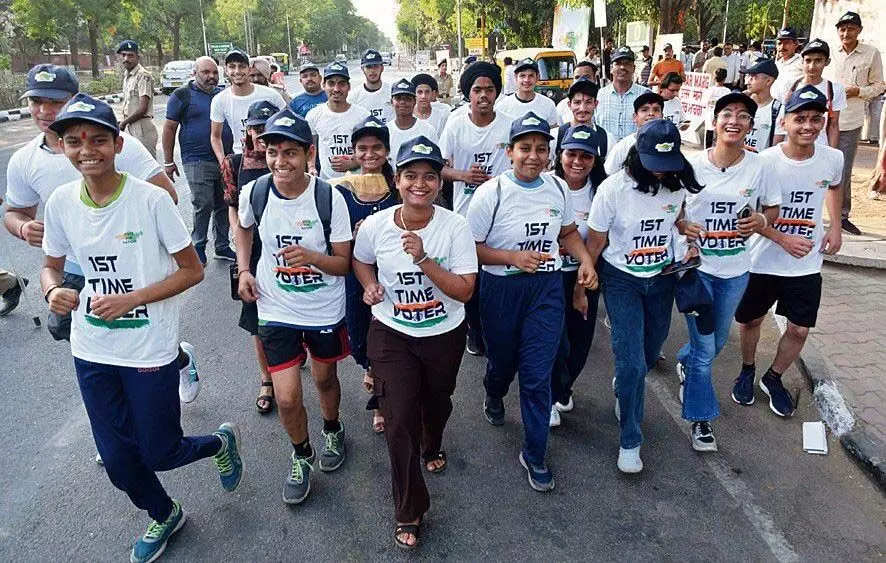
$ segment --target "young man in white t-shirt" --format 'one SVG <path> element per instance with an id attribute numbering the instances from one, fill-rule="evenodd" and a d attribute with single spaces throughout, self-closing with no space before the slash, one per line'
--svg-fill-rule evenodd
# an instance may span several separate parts
<path id="1" fill-rule="evenodd" d="M 681 123 L 686 119 L 682 107 L 682 103 L 679 97 L 679 93 L 683 84 L 683 79 L 678 72 L 670 72 L 664 76 L 659 86 L 659 93 L 662 97 L 664 101 L 662 113 L 662 117 L 671 121 L 679 127 Z"/>
<path id="2" fill-rule="evenodd" d="M 115 157 L 124 147 L 113 111 L 106 103 L 79 93 L 62 109 L 52 126 L 68 159 L 83 177 L 57 188 L 46 203 L 43 248 L 47 258 L 40 278 L 45 300 L 56 314 L 73 313 L 71 348 L 79 385 L 96 444 L 112 484 L 127 494 L 134 505 L 147 512 L 153 521 L 131 550 L 130 560 L 135 563 L 153 561 L 162 553 L 170 536 L 183 526 L 185 516 L 179 503 L 168 496 L 154 471 L 174 469 L 213 456 L 224 490 L 235 491 L 242 477 L 238 428 L 226 422 L 212 435 L 184 437 L 180 421 L 178 339 L 179 310 L 177 296 L 203 280 L 203 269 L 184 223 L 171 200 L 153 186 L 116 170 Z M 68 255 L 76 256 L 84 271 L 87 283 L 82 291 L 64 287 L 62 273 Z"/>
<path id="3" fill-rule="evenodd" d="M 270 87 L 252 83 L 249 76 L 250 60 L 246 53 L 237 48 L 225 54 L 225 69 L 230 85 L 212 99 L 210 109 L 211 131 L 211 144 L 216 157 L 221 165 L 226 157 L 222 139 L 223 123 L 227 123 L 233 133 L 233 154 L 242 154 L 242 140 L 245 136 L 248 109 L 253 103 L 264 100 L 279 108 L 286 107 L 287 103 L 278 91 Z"/>
<path id="4" fill-rule="evenodd" d="M 350 78 L 348 68 L 342 63 L 334 62 L 323 69 L 323 86 L 328 98 L 327 102 L 314 107 L 307 114 L 305 118 L 308 122 L 313 133 L 313 144 L 316 148 L 316 158 L 311 158 L 308 163 L 308 172 L 325 180 L 341 177 L 348 171 L 357 169 L 358 165 L 353 158 L 353 148 L 350 136 L 355 126 L 370 115 L 369 111 L 348 102 L 348 94 L 350 90 Z"/>
<path id="5" fill-rule="evenodd" d="M 592 81 L 596 84 L 595 77 L 595 69 L 592 63 L 586 60 L 578 62 L 573 73 L 573 78 L 575 82 L 585 76 L 587 80 Z M 570 99 L 567 94 L 561 101 L 557 103 L 556 107 L 559 125 L 568 124 L 573 121 L 573 115 L 570 106 Z M 596 106 L 596 93 L 594 96 Z M 584 123 L 590 126 L 592 124 Z"/>
<path id="6" fill-rule="evenodd" d="M 633 103 L 634 109 L 633 121 L 637 125 L 637 130 L 645 124 L 656 119 L 662 119 L 662 112 L 665 101 L 661 95 L 653 92 L 647 91 L 636 98 Z M 634 132 L 623 138 L 610 149 L 604 163 L 604 168 L 607 175 L 612 175 L 624 167 L 625 160 L 631 148 L 636 145 L 638 133 Z"/>
<path id="7" fill-rule="evenodd" d="M 516 77 L 517 90 L 514 94 L 502 96 L 496 100 L 495 111 L 504 113 L 514 120 L 529 112 L 533 112 L 547 121 L 552 128 L 559 126 L 559 119 L 554 102 L 548 97 L 538 94 L 534 89 L 539 77 L 539 70 L 538 65 L 534 59 L 528 58 L 517 62 L 514 69 Z"/>
<path id="8" fill-rule="evenodd" d="M 752 124 L 752 128 L 745 140 L 746 148 L 755 152 L 760 152 L 772 146 L 778 117 L 781 112 L 782 102 L 773 98 L 771 94 L 771 88 L 778 76 L 779 71 L 774 61 L 770 59 L 762 59 L 744 71 L 747 88 L 746 92 L 757 104 L 757 109 Z"/>
<path id="9" fill-rule="evenodd" d="M 437 133 L 429 122 L 419 119 L 413 115 L 416 104 L 416 90 L 411 81 L 406 79 L 402 79 L 391 87 L 391 98 L 395 116 L 387 123 L 390 136 L 390 147 L 389 162 L 394 162 L 402 145 L 419 136 L 425 136 L 436 144 L 438 140 Z"/>
<path id="10" fill-rule="evenodd" d="M 384 123 L 393 118 L 393 111 L 391 103 L 391 85 L 382 81 L 384 67 L 380 53 L 376 50 L 368 49 L 361 58 L 361 68 L 364 75 L 364 84 L 350 91 L 348 98 L 349 103 L 361 107 Z"/>
<path id="11" fill-rule="evenodd" d="M 308 496 L 316 453 L 310 443 L 299 367 L 309 350 L 312 358 L 311 370 L 317 389 L 323 419 L 322 450 L 319 454 L 319 469 L 327 473 L 338 469 L 345 460 L 345 432 L 339 417 L 341 390 L 337 374 L 337 362 L 350 354 L 345 318 L 345 277 L 349 270 L 352 237 L 347 205 L 342 195 L 323 180 L 305 173 L 306 165 L 315 157 L 311 131 L 308 122 L 287 108 L 270 119 L 261 138 L 267 144 L 266 155 L 271 174 L 245 185 L 241 191 L 238 209 L 239 225 L 236 231 L 239 277 L 239 295 L 244 301 L 257 303 L 259 323 L 258 330 L 272 379 L 281 422 L 292 444 L 291 467 L 284 485 L 283 498 L 287 504 L 299 504 Z M 262 245 L 261 255 L 253 276 L 249 268 L 254 229 L 259 232 Z"/>
<path id="12" fill-rule="evenodd" d="M 800 355 L 811 327 L 815 326 L 821 296 L 823 255 L 838 253 L 842 243 L 840 218 L 843 156 L 840 151 L 817 142 L 816 138 L 824 127 L 828 100 L 815 86 L 806 85 L 793 93 L 786 103 L 782 126 L 788 135 L 786 141 L 761 153 L 769 180 L 781 188 L 782 200 L 779 216 L 772 226 L 766 227 L 751 245 L 751 273 L 747 288 L 735 314 L 736 321 L 741 324 L 742 367 L 731 396 L 738 404 L 749 405 L 754 403 L 755 359 L 762 323 L 768 311 L 777 303 L 776 314 L 787 317 L 787 329 L 779 341 L 775 359 L 758 384 L 768 397 L 771 410 L 781 417 L 790 417 L 794 411 L 793 400 L 782 383 L 782 375 Z M 823 225 L 823 207 L 827 207 L 830 223 L 826 231 Z"/>
<path id="13" fill-rule="evenodd" d="M 434 128 L 438 139 L 441 135 L 450 115 L 451 109 L 448 105 L 435 101 L 438 93 L 438 84 L 435 78 L 429 74 L 421 73 L 411 78 L 411 83 L 415 87 L 416 101 L 414 112 L 415 117 L 428 123 Z M 392 157 L 396 159 L 396 154 L 392 153 Z"/>

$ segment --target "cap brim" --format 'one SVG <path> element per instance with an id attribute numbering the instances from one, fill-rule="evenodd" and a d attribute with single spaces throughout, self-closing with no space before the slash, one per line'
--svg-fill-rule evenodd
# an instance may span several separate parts
<path id="1" fill-rule="evenodd" d="M 351 142 L 353 146 L 360 139 L 369 136 L 374 136 L 382 140 L 389 147 L 390 137 L 390 133 L 387 127 L 362 127 L 351 133 Z"/>
<path id="2" fill-rule="evenodd" d="M 313 143 L 313 139 L 305 139 L 298 135 L 293 133 L 276 130 L 274 131 L 267 131 L 258 136 L 259 139 L 264 139 L 272 137 L 282 137 L 287 139 L 293 141 L 304 144 L 310 145 Z"/>
<path id="3" fill-rule="evenodd" d="M 417 98 L 417 94 L 413 92 L 405 91 L 403 92 L 392 92 L 391 97 L 393 98 L 397 96 L 401 96 L 405 95 L 415 97 Z"/>
<path id="4" fill-rule="evenodd" d="M 628 60 L 632 62 L 636 59 L 626 55 L 622 55 L 624 56 L 613 57 L 611 60 L 612 63 L 622 60 Z"/>
<path id="5" fill-rule="evenodd" d="M 308 67 L 303 67 L 299 69 L 299 73 L 309 71 L 315 71 L 319 72 L 319 67 L 315 66 L 306 66 Z"/>
<path id="6" fill-rule="evenodd" d="M 647 170 L 654 173 L 674 172 L 681 171 L 684 167 L 683 156 L 678 152 L 666 155 L 654 154 L 649 154 L 641 152 L 639 154 L 641 163 Z"/>
<path id="7" fill-rule="evenodd" d="M 48 128 L 60 136 L 61 136 L 65 130 L 77 122 L 87 122 L 101 126 L 118 134 L 120 131 L 118 126 L 112 126 L 100 119 L 88 116 L 72 116 L 66 118 L 55 120 Z"/>
<path id="8" fill-rule="evenodd" d="M 742 104 L 745 108 L 753 117 L 756 113 L 758 106 L 750 97 L 739 92 L 731 92 L 718 99 L 715 105 L 715 113 L 719 113 L 722 109 L 731 104 L 736 103 Z"/>
<path id="9" fill-rule="evenodd" d="M 554 136 L 547 132 L 536 130 L 530 130 L 521 132 L 511 137 L 508 141 L 512 144 L 520 138 L 530 134 L 541 135 L 545 137 L 549 140 L 553 140 Z"/>
<path id="10" fill-rule="evenodd" d="M 537 73 L 538 73 L 538 69 L 536 66 L 525 64 L 527 65 L 522 65 L 515 68 L 514 73 L 515 71 L 515 74 L 522 72 L 522 71 L 531 70 Z"/>
<path id="11" fill-rule="evenodd" d="M 446 163 L 441 160 L 438 160 L 429 156 L 411 156 L 403 160 L 396 163 L 397 169 L 399 169 L 413 163 L 423 161 L 427 162 L 438 172 L 442 170 Z"/>
<path id="12" fill-rule="evenodd" d="M 228 64 L 229 62 L 238 61 L 242 62 L 248 65 L 250 64 L 249 58 L 243 55 L 239 54 L 235 54 L 229 56 L 224 59 L 224 65 Z"/>
<path id="13" fill-rule="evenodd" d="M 599 156 L 597 149 L 594 148 L 582 143 L 574 142 L 569 142 L 561 144 L 561 150 L 571 149 L 572 150 L 580 150 L 585 152 L 594 156 Z"/>
<path id="14" fill-rule="evenodd" d="M 366 61 L 368 62 L 361 62 L 361 68 L 363 68 L 369 66 L 383 66 L 383 62 L 382 61 L 372 62 Z"/>
<path id="15" fill-rule="evenodd" d="M 244 124 L 247 126 L 264 125 L 266 124 L 269 118 L 265 118 L 267 119 L 247 119 Z"/>
<path id="16" fill-rule="evenodd" d="M 816 110 L 825 113 L 828 111 L 827 105 L 816 101 L 808 101 L 797 105 L 785 108 L 785 113 L 795 113 L 800 111 L 809 110 Z"/>
<path id="17" fill-rule="evenodd" d="M 37 97 L 55 100 L 67 100 L 74 96 L 77 92 L 71 92 L 66 90 L 46 88 L 37 88 L 28 90 L 18 98 L 21 100 L 31 97 Z"/>
<path id="18" fill-rule="evenodd" d="M 325 80 L 332 77 L 339 76 L 345 78 L 349 80 L 350 78 L 349 74 L 346 74 L 342 72 L 330 72 L 332 73 L 327 73 L 323 75 L 323 79 Z"/>

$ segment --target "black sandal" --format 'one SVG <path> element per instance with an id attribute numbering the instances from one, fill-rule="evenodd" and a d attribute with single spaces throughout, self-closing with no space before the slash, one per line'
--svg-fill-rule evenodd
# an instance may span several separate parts
<path id="1" fill-rule="evenodd" d="M 421 521 L 417 524 L 397 524 L 394 533 L 394 540 L 397 547 L 408 550 L 413 550 L 418 546 L 420 537 L 420 531 Z M 398 537 L 403 534 L 409 534 L 414 536 L 416 541 L 415 545 L 409 545 Z"/>
<path id="2" fill-rule="evenodd" d="M 423 455 L 422 458 L 426 468 L 429 472 L 434 474 L 443 472 L 447 465 L 447 460 L 445 450 L 441 450 L 436 453 L 429 455 Z M 438 461 L 438 460 L 443 462 L 443 464 L 435 469 L 428 469 L 428 464 L 434 461 Z"/>
<path id="3" fill-rule="evenodd" d="M 261 393 L 256 400 L 255 404 L 258 411 L 262 414 L 268 414 L 274 409 L 274 405 L 273 382 L 261 382 L 261 389 L 270 388 L 271 390 L 271 394 Z M 262 407 L 261 404 L 263 401 L 267 403 L 267 407 Z"/>

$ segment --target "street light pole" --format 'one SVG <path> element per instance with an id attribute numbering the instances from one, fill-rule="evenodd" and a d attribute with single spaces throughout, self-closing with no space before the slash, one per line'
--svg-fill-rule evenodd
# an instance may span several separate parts
<path id="1" fill-rule="evenodd" d="M 206 29 L 203 10 L 203 5 L 202 0 L 199 0 L 201 21 L 202 34 L 203 38 L 204 48 L 204 55 L 208 56 L 209 54 L 208 44 L 206 34 Z"/>
<path id="2" fill-rule="evenodd" d="M 292 52 L 290 19 L 288 12 L 286 15 L 287 35 L 289 60 L 290 68 L 294 64 Z"/>
<path id="3" fill-rule="evenodd" d="M 456 0 L 457 12 L 457 47 L 458 51 L 457 51 L 459 63 L 459 69 L 460 71 L 463 59 L 463 39 L 462 34 L 461 11 L 461 0 Z"/>
<path id="4" fill-rule="evenodd" d="M 728 20 L 729 6 L 730 3 L 729 0 L 726 0 L 726 7 L 724 16 L 723 35 L 723 39 L 722 41 L 725 46 L 726 41 Z"/>

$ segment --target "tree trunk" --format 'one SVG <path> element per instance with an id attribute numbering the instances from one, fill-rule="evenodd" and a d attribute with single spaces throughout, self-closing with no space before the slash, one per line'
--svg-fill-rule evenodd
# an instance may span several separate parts
<path id="1" fill-rule="evenodd" d="M 88 20 L 87 25 L 91 55 L 91 70 L 93 78 L 99 78 L 99 56 L 100 56 L 98 43 L 99 33 L 99 29 L 98 22 Z"/>
<path id="2" fill-rule="evenodd" d="M 80 70 L 79 59 L 79 48 L 76 33 L 69 38 L 69 50 L 71 55 L 71 59 L 70 63 L 73 67 L 75 71 Z"/>
<path id="3" fill-rule="evenodd" d="M 164 55 L 162 41 L 159 37 L 154 39 L 155 45 L 157 52 L 157 66 L 163 67 L 163 61 Z"/>
<path id="4" fill-rule="evenodd" d="M 180 60 L 181 26 L 183 15 L 178 14 L 174 16 L 172 28 L 173 52 L 173 60 Z M 162 64 L 162 60 L 158 64 Z"/>
<path id="5" fill-rule="evenodd" d="M 783 18 L 782 22 L 781 29 L 786 28 L 788 24 L 789 12 L 790 0 L 784 0 L 784 5 Z"/>

